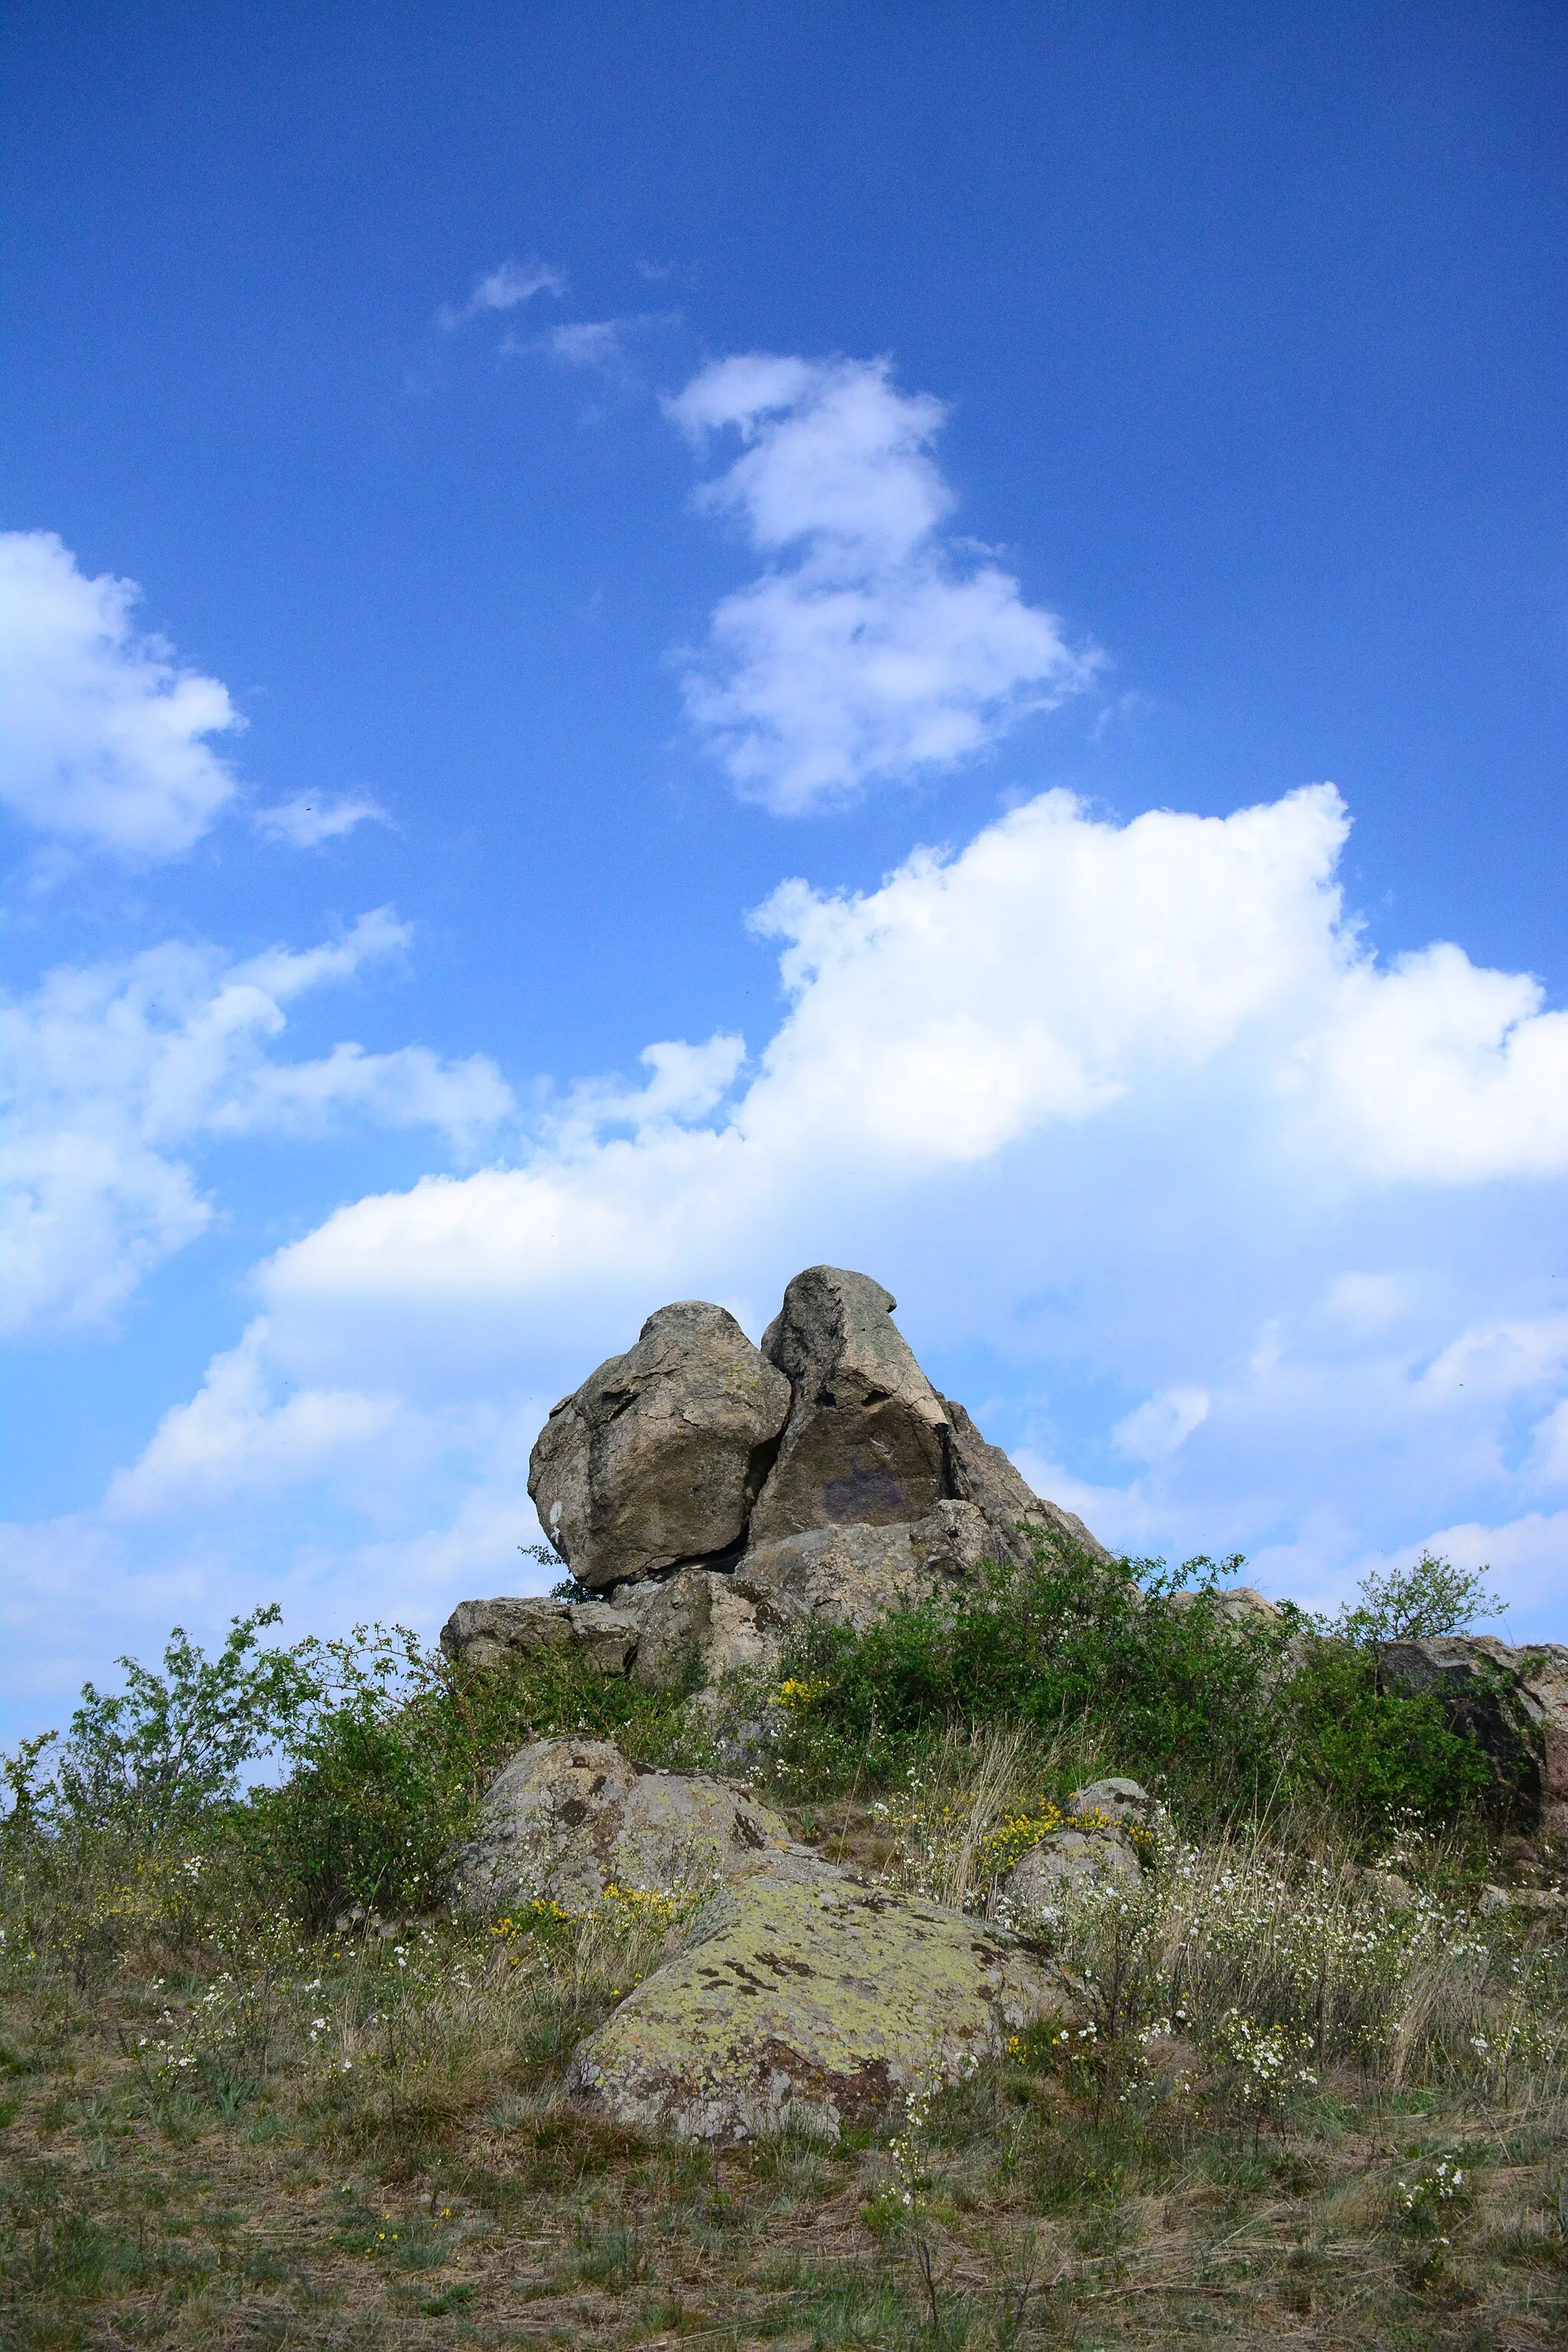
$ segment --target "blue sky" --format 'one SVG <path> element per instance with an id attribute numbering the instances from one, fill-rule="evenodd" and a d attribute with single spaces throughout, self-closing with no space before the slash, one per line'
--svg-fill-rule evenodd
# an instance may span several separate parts
<path id="1" fill-rule="evenodd" d="M 5 95 L 9 370 L 4 566 L 9 1192 L 5 1724 L 31 1729 L 116 1654 L 275 1596 L 296 1632 L 395 1614 L 430 1632 L 460 1596 L 523 1587 L 527 1448 L 548 1404 L 671 1296 L 715 1296 L 759 1331 L 791 1271 L 823 1258 L 878 1274 L 931 1374 L 1109 1540 L 1138 1551 L 1244 1550 L 1266 1587 L 1324 1603 L 1426 1541 L 1495 1568 L 1520 1631 L 1568 1636 L 1568 962 L 1563 945 L 1565 23 L 1552 6 L 1216 6 L 93 7 L 15 9 Z"/>

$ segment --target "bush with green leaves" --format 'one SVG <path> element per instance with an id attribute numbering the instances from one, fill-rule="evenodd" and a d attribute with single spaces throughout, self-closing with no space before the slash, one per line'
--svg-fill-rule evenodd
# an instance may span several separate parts
<path id="1" fill-rule="evenodd" d="M 1377 1835 L 1392 1809 L 1434 1822 L 1455 1820 L 1481 1798 L 1490 1776 L 1475 1741 L 1451 1728 L 1436 1700 L 1380 1691 L 1372 1633 L 1329 1627 L 1287 1604 L 1277 1617 L 1236 1620 L 1224 1612 L 1221 1580 L 1241 1563 L 1197 1558 L 1173 1572 L 1159 1560 L 1106 1566 L 1085 1554 L 1068 1559 L 1042 1550 L 1029 1569 L 990 1569 L 917 1606 L 902 1608 L 859 1634 L 815 1623 L 796 1637 L 787 1664 L 791 1677 L 817 1693 L 810 1705 L 790 1708 L 776 1752 L 798 1788 L 824 1792 L 854 1781 L 893 1778 L 935 1729 L 964 1723 L 1020 1722 L 1049 1733 L 1093 1724 L 1108 1732 L 1121 1768 L 1161 1786 L 1201 1819 L 1306 1795 L 1326 1800 L 1347 1822 Z"/>

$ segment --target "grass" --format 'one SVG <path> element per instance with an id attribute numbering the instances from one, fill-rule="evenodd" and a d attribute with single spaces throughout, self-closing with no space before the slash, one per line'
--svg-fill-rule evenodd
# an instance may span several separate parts
<path id="1" fill-rule="evenodd" d="M 207 1909 L 143 1905 L 110 1953 L 83 1929 L 50 1948 L 5 1944 L 0 2340 L 22 2352 L 76 2346 L 447 2346 L 998 2347 L 1300 2343 L 1524 2349 L 1568 2339 L 1568 1965 L 1540 1923 L 1477 1916 L 1469 1899 L 1493 1856 L 1453 1838 L 1409 1835 L 1397 1856 L 1419 1899 L 1395 1912 L 1358 1893 L 1331 1822 L 1294 1821 L 1287 1836 L 1252 1822 L 1189 1845 L 1170 1832 L 1144 1898 L 1088 1904 L 1061 1927 L 1065 1955 L 1086 1979 L 1085 2037 L 1024 2036 L 1005 2062 L 832 2149 L 807 2139 L 718 2150 L 657 2144 L 582 2113 L 560 2089 L 570 2049 L 680 1932 L 613 1905 L 587 1920 L 500 1935 L 432 1915 L 421 1923 L 360 1921 L 322 1937 L 235 1910 L 210 1868 Z M 1006 1820 L 1053 1771 L 1048 1748 L 1016 1734 L 970 1739 L 934 1738 L 924 1775 L 818 1805 L 815 1827 L 842 1850 L 874 1847 L 890 1880 L 983 1905 L 985 1823 Z M 1268 2029 L 1285 2037 L 1285 2080 L 1253 2063 Z"/>
<path id="2" fill-rule="evenodd" d="M 738 1679 L 726 1723 L 584 1680 L 468 1679 L 424 1660 L 302 1717 L 289 1780 L 243 1800 L 214 1768 L 196 1802 L 133 1804 L 136 1721 L 99 1703 L 51 1799 L 28 1751 L 6 1767 L 14 1801 L 0 1826 L 0 2336 L 7 2352 L 77 2347 L 830 2347 L 1333 2346 L 1528 2352 L 1568 2340 L 1568 1914 L 1480 1904 L 1488 1884 L 1563 1885 L 1568 1858 L 1523 1837 L 1426 1717 L 1390 1710 L 1342 1646 L 1287 1708 L 1270 1654 L 1209 1646 L 1201 1614 L 1128 1617 L 1120 1601 L 1052 1649 L 1044 1601 L 1028 1645 L 980 1622 L 901 1623 L 791 1663 L 784 1704 Z M 1005 1872 L 1076 1784 L 1106 1772 L 1158 1773 L 1163 1800 L 1141 1891 L 1087 1892 L 1048 1926 L 1082 1992 L 1071 2029 L 1021 2034 L 1002 2060 L 830 2147 L 803 2137 L 718 2149 L 658 2142 L 595 2117 L 563 2093 L 572 2049 L 682 1936 L 678 1903 L 607 1901 L 584 1920 L 539 1908 L 478 1924 L 443 1911 L 433 1862 L 499 1759 L 527 1737 L 584 1726 L 656 1759 L 701 1766 L 728 1736 L 798 1835 L 888 1885 L 1005 1916 Z M 184 1739 L 209 1687 L 188 1646 L 153 1698 Z M 1066 1702 L 1101 1672 L 1157 1758 L 1132 1747 L 1118 1706 Z M 1167 1707 L 1135 1647 L 1180 1666 L 1180 1705 Z M 1230 1710 L 1224 1754 L 1203 1730 L 1204 1691 Z M 302 1681 L 268 1654 L 266 1689 L 295 1706 Z M 235 1648 L 215 1713 L 249 1686 Z M 1337 1692 L 1353 1740 L 1326 1740 Z M 966 1712 L 952 1691 L 972 1667 L 979 1698 Z"/>

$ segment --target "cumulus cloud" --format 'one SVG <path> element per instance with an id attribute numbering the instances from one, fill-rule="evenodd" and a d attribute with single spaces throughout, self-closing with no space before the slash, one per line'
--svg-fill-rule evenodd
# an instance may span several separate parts
<path id="1" fill-rule="evenodd" d="M 430 1125 L 466 1150 L 510 1111 L 510 1093 L 485 1057 L 448 1064 L 418 1045 L 377 1055 L 345 1042 L 323 1056 L 291 1062 L 273 1057 L 295 1000 L 405 947 L 410 933 L 386 908 L 363 917 L 341 939 L 301 952 L 279 947 L 231 964 L 216 949 L 167 943 L 121 963 L 55 969 L 34 992 L 0 1006 L 8 1114 L 0 1152 L 0 1192 L 4 1199 L 4 1328 L 29 1332 L 100 1327 L 112 1320 L 145 1274 L 203 1232 L 216 1213 L 191 1161 L 201 1141 L 252 1134 L 317 1136 L 349 1116 L 389 1126 Z"/>
<path id="2" fill-rule="evenodd" d="M 755 919 L 778 944 L 784 1011 L 750 1058 L 736 1034 L 649 1046 L 639 1079 L 580 1085 L 540 1118 L 526 1159 L 352 1202 L 256 1272 L 258 1319 L 113 1486 L 97 1519 L 128 1561 L 200 1558 L 213 1596 L 292 1591 L 310 1622 L 397 1605 L 430 1630 L 463 1591 L 521 1589 L 515 1550 L 534 1533 L 524 1490 L 527 1448 L 550 1403 L 670 1297 L 713 1297 L 759 1333 L 790 1273 L 816 1260 L 863 1265 L 893 1286 L 916 1349 L 1042 1486 L 1134 1552 L 1245 1551 L 1263 1585 L 1331 1607 L 1370 1564 L 1443 1538 L 1458 1558 L 1485 1530 L 1524 1630 L 1550 1630 L 1550 1560 L 1568 1583 L 1568 1515 L 1562 1510 L 1568 1323 L 1542 1268 L 1561 1242 L 1568 1127 L 1550 1052 L 1559 1014 L 1456 950 L 1384 965 L 1342 908 L 1336 877 L 1347 815 L 1324 785 L 1218 820 L 1160 812 L 1118 825 L 1053 793 L 1006 814 L 956 852 L 921 851 L 864 894 L 782 887 Z M 1379 1100 L 1363 1074 L 1384 1053 L 1390 993 L 1431 1047 L 1424 1087 Z M 212 1120 L 279 1116 L 266 1070 L 213 1097 Z M 73 1559 L 85 1538 L 77 1519 L 59 1537 Z M 1485 1125 L 1486 1154 L 1454 1144 Z"/>
<path id="3" fill-rule="evenodd" d="M 137 629 L 132 616 L 142 593 L 135 583 L 107 574 L 89 578 L 53 532 L 0 533 L 0 800 L 29 826 L 56 839 L 142 861 L 175 856 L 198 841 L 237 790 L 232 772 L 208 739 L 234 732 L 244 723 L 220 682 L 180 665 L 165 639 Z"/>
<path id="4" fill-rule="evenodd" d="M 980 753 L 1028 712 L 1049 708 L 1089 683 L 1099 661 L 1092 648 L 1069 646 L 1057 617 L 1025 601 L 1017 580 L 945 528 L 955 499 L 929 453 L 947 413 L 936 399 L 900 393 L 886 362 L 826 362 L 759 354 L 726 359 L 706 369 L 667 405 L 672 419 L 701 447 L 721 436 L 738 437 L 742 454 L 701 493 L 704 506 L 734 520 L 768 565 L 760 577 L 715 608 L 705 644 L 683 657 L 686 706 L 742 793 L 784 814 L 846 802 L 871 785 L 954 764 Z"/>
<path id="5" fill-rule="evenodd" d="M 440 325 L 449 330 L 472 318 L 488 313 L 508 313 L 530 302 L 542 292 L 560 297 L 567 290 L 567 277 L 563 271 L 532 254 L 522 260 L 506 259 L 477 280 L 467 302 L 460 306 L 444 305 L 437 315 Z"/>
<path id="6" fill-rule="evenodd" d="M 263 833 L 296 847 L 310 848 L 343 835 L 363 822 L 390 823 L 386 810 L 369 794 L 332 796 L 317 795 L 307 801 L 302 794 L 292 800 L 257 810 L 255 823 Z"/>

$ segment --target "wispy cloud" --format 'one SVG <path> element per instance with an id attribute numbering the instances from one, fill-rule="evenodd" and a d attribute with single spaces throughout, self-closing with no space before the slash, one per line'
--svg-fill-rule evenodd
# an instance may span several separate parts
<path id="1" fill-rule="evenodd" d="M 563 297 L 569 282 L 564 271 L 533 255 L 521 260 L 506 259 L 477 281 L 466 303 L 460 306 L 444 305 L 437 313 L 438 324 L 448 330 L 484 313 L 508 313 L 526 304 L 542 292 Z"/>
<path id="2" fill-rule="evenodd" d="M 108 1326 L 146 1275 L 208 1227 L 216 1212 L 198 1183 L 192 1155 L 198 1143 L 221 1137 L 321 1135 L 347 1118 L 394 1127 L 431 1125 L 463 1150 L 510 1113 L 512 1097 L 492 1064 L 482 1055 L 450 1063 L 416 1045 L 378 1055 L 344 1042 L 321 1057 L 289 1062 L 272 1052 L 296 1000 L 406 948 L 410 931 L 384 908 L 363 918 L 341 938 L 303 952 L 280 947 L 227 965 L 216 950 L 169 943 L 119 964 L 54 970 L 37 991 L 0 1008 L 0 1040 L 6 1073 L 5 1131 L 0 1144 L 0 1325 L 37 1333 Z"/>
<path id="3" fill-rule="evenodd" d="M 391 823 L 386 810 L 368 793 L 336 797 L 317 795 L 307 801 L 302 794 L 289 802 L 260 808 L 255 814 L 255 823 L 263 833 L 300 848 L 310 848 L 342 836 L 363 822 Z"/>
<path id="4" fill-rule="evenodd" d="M 759 354 L 728 359 L 705 369 L 667 408 L 700 448 L 723 434 L 739 437 L 742 454 L 700 494 L 707 509 L 732 517 L 768 564 L 761 577 L 715 608 L 704 645 L 681 656 L 687 709 L 742 793 L 785 814 L 847 802 L 874 784 L 904 781 L 980 754 L 1029 712 L 1048 709 L 1090 682 L 1100 660 L 1091 646 L 1070 646 L 1056 616 L 1025 601 L 1018 581 L 945 527 L 956 499 L 929 454 L 947 412 L 933 397 L 899 392 L 887 362 L 821 362 Z"/>
<path id="5" fill-rule="evenodd" d="M 172 857 L 189 850 L 237 792 L 235 776 L 207 739 L 236 731 L 245 724 L 220 681 L 181 665 L 165 638 L 138 629 L 132 617 L 142 592 L 132 580 L 86 576 L 57 534 L 37 531 L 0 533 L 0 800 L 34 829 L 57 840 L 142 862 Z"/>

